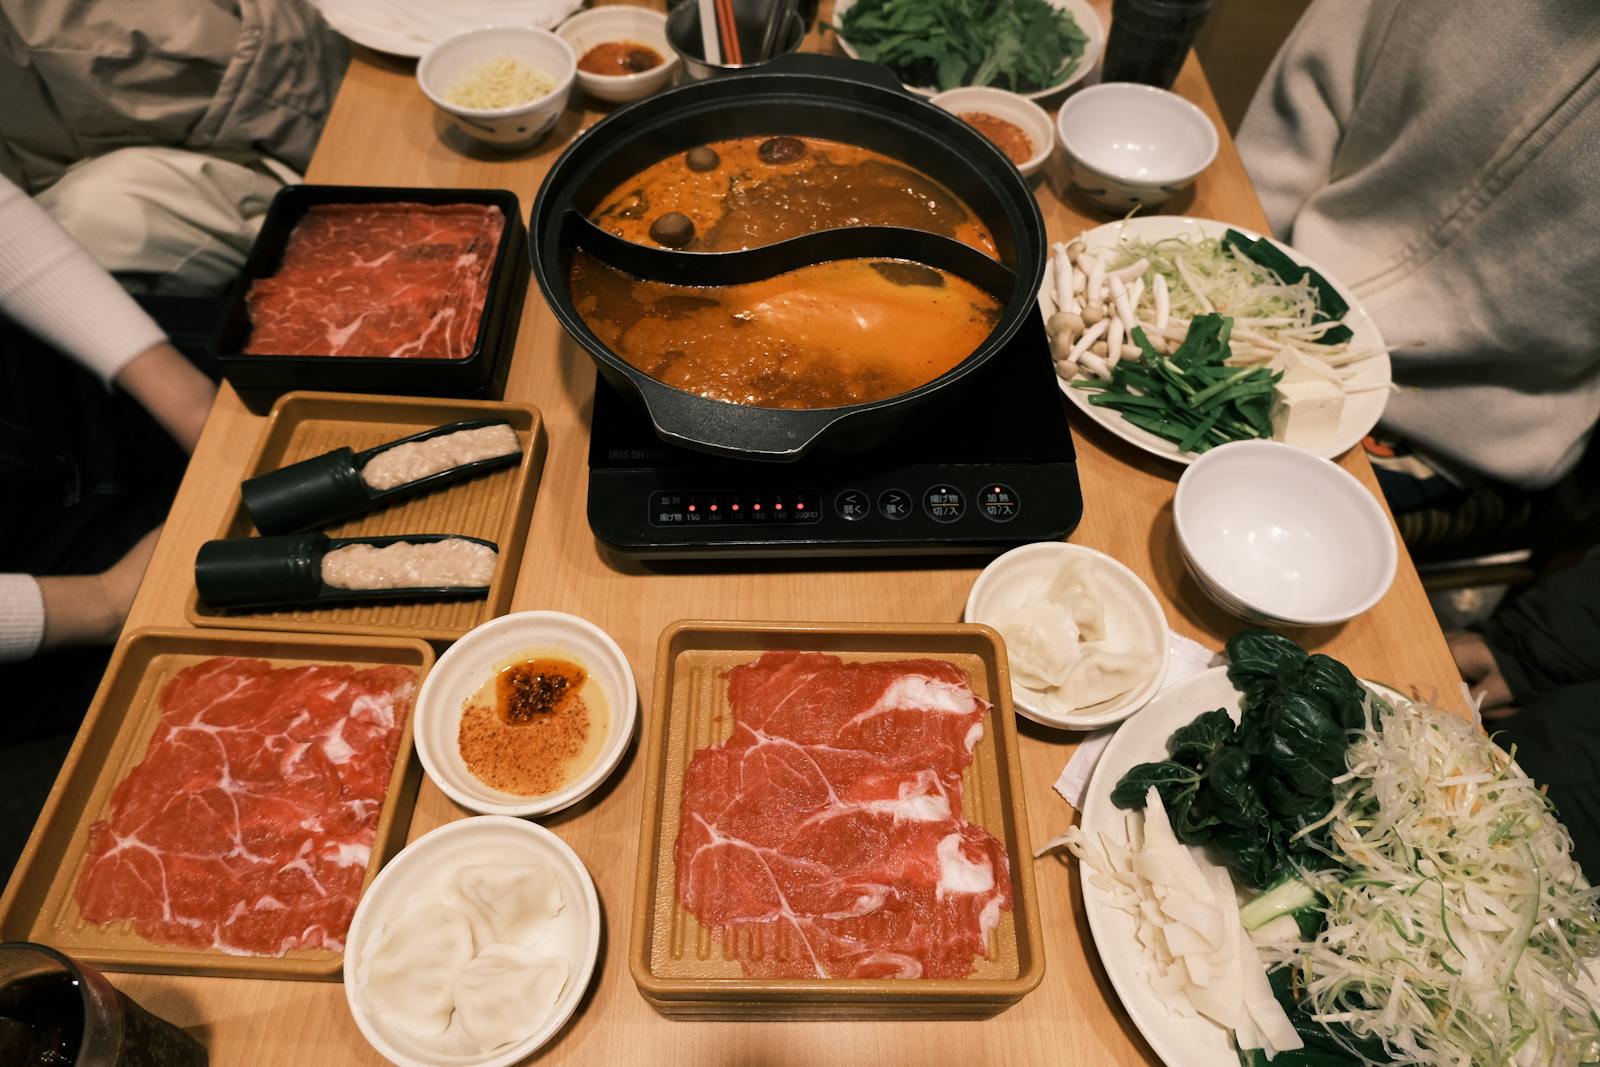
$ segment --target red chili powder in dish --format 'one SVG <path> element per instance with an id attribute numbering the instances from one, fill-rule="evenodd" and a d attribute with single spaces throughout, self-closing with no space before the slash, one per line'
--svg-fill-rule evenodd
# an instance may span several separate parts
<path id="1" fill-rule="evenodd" d="M 1025 131 L 1013 123 L 984 112 L 962 112 L 959 117 L 977 129 L 988 139 L 999 147 L 1011 161 L 1019 166 L 1031 158 L 1034 152 L 1033 144 Z"/>

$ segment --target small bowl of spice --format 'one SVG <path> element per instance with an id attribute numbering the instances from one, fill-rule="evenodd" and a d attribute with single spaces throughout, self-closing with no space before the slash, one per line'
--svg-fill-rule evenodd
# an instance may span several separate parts
<path id="1" fill-rule="evenodd" d="M 569 43 L 577 57 L 577 85 L 595 100 L 617 103 L 639 100 L 669 85 L 680 64 L 667 39 L 665 14 L 631 6 L 609 6 L 580 12 L 565 21 L 555 32 Z"/>
<path id="2" fill-rule="evenodd" d="M 620 648 L 603 630 L 576 616 L 550 611 L 531 611 L 504 616 L 477 627 L 454 644 L 430 671 L 418 698 L 414 729 L 417 749 L 427 773 L 445 794 L 468 809 L 485 814 L 528 816 L 549 814 L 574 804 L 595 790 L 619 764 L 638 722 L 635 676 Z"/>
<path id="3" fill-rule="evenodd" d="M 1045 165 L 1055 145 L 1055 129 L 1049 115 L 1034 102 L 1020 95 L 992 87 L 963 87 L 935 95 L 930 102 L 951 112 L 974 127 L 999 148 L 1025 177 L 1032 177 Z"/>
<path id="4" fill-rule="evenodd" d="M 523 27 L 499 26 L 469 30 L 445 39 L 428 50 L 418 62 L 416 76 L 423 93 L 458 129 L 475 139 L 499 149 L 514 150 L 532 146 L 556 124 L 566 106 L 575 79 L 577 58 L 571 44 L 553 32 Z"/>

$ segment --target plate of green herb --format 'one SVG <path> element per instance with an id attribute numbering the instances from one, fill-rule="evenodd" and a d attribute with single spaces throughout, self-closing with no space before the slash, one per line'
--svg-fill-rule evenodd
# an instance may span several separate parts
<path id="1" fill-rule="evenodd" d="M 1103 27 L 1087 0 L 837 0 L 831 25 L 846 55 L 887 66 L 909 90 L 928 97 L 961 86 L 994 86 L 1035 100 L 1058 92 L 1086 77 L 1098 57 L 1104 41 Z"/>

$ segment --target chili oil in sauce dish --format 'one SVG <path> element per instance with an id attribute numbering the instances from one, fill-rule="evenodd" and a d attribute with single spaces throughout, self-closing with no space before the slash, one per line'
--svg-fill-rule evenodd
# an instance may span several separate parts
<path id="1" fill-rule="evenodd" d="M 978 130 L 986 138 L 1000 148 L 1012 163 L 1021 166 L 1033 157 L 1035 148 L 1027 133 L 1019 126 L 1009 121 L 983 111 L 959 112 L 961 119 Z"/>
<path id="2" fill-rule="evenodd" d="M 552 650 L 528 650 L 502 661 L 493 673 L 463 705 L 458 737 L 459 752 L 469 771 L 485 785 L 520 797 L 552 794 L 578 779 L 596 761 L 606 742 L 611 720 L 604 690 L 585 666 L 564 653 Z"/>
<path id="3" fill-rule="evenodd" d="M 626 76 L 646 72 L 665 62 L 665 58 L 653 48 L 636 42 L 623 40 L 604 42 L 587 50 L 578 61 L 577 68 L 587 73 L 609 76 Z"/>

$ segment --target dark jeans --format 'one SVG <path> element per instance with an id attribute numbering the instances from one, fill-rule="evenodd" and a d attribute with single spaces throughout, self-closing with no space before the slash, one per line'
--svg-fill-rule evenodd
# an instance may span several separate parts
<path id="1" fill-rule="evenodd" d="M 1575 856 L 1592 885 L 1600 882 L 1600 680 L 1563 688 L 1538 698 L 1504 721 L 1486 724 L 1502 747 L 1511 750 L 1515 745 L 1515 758 L 1523 770 L 1539 784 L 1545 786 L 1558 816 L 1573 838 Z"/>
<path id="2" fill-rule="evenodd" d="M 1510 718 L 1487 724 L 1503 747 L 1516 746 L 1516 760 L 1535 781 L 1544 786 L 1573 839 L 1575 855 L 1591 883 L 1600 884 L 1600 554 L 1593 554 L 1565 570 L 1554 572 L 1505 605 L 1480 628 L 1520 710 Z"/>
<path id="3" fill-rule="evenodd" d="M 184 452 L 129 396 L 108 389 L 90 373 L 17 325 L 0 317 L 0 572 L 41 576 L 98 573 L 116 562 L 144 535 L 164 521 L 188 460 Z M 0 874 L 10 871 L 105 669 L 109 647 L 51 651 L 20 663 L 0 664 L 0 777 L 8 784 L 0 793 Z M 220 310 L 220 301 L 162 298 L 142 301 L 180 349 L 205 371 L 204 342 Z"/>

